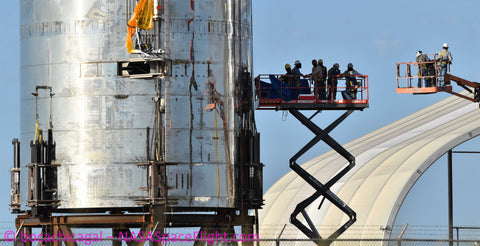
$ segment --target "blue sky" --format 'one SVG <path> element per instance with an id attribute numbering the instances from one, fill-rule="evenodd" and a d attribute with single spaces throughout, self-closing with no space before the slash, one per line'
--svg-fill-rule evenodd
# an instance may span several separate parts
<path id="1" fill-rule="evenodd" d="M 395 63 L 414 60 L 416 50 L 423 50 L 425 54 L 438 52 L 444 42 L 448 42 L 453 56 L 452 74 L 471 80 L 480 80 L 479 58 L 480 52 L 480 20 L 478 16 L 480 1 L 468 0 L 454 2 L 445 0 L 429 1 L 415 1 L 411 0 L 395 1 L 376 0 L 368 1 L 341 0 L 335 1 L 303 0 L 298 1 L 272 0 L 258 0 L 253 2 L 254 46 L 254 74 L 283 73 L 283 66 L 298 59 L 303 62 L 303 73 L 309 73 L 311 59 L 322 59 L 329 69 L 333 63 L 339 63 L 342 72 L 350 61 L 360 73 L 370 76 L 370 107 L 362 112 L 356 112 L 331 133 L 341 144 L 350 141 L 447 97 L 447 93 L 424 96 L 400 95 L 395 94 Z M 13 227 L 12 217 L 8 212 L 10 177 L 8 171 L 12 164 L 12 150 L 11 139 L 19 135 L 19 2 L 6 0 L 0 2 L 0 9 L 3 20 L 1 44 L 2 50 L 0 64 L 2 75 L 0 79 L 1 92 L 0 103 L 2 118 L 0 122 L 0 153 L 2 165 L 0 169 L 0 193 L 4 201 L 0 206 L 0 231 Z M 290 115 L 283 121 L 281 112 L 257 112 L 257 126 L 262 135 L 261 159 L 264 164 L 264 184 L 265 190 L 289 171 L 287 160 L 313 136 Z M 403 206 L 397 219 L 398 225 L 447 225 L 446 182 L 446 159 L 442 158 L 430 168 L 414 187 Z M 474 204 L 479 204 L 478 188 L 480 183 L 475 175 L 480 169 L 475 163 L 480 159 L 478 155 L 455 155 L 454 177 L 455 193 L 455 225 L 479 225 L 480 217 Z M 326 126 L 342 112 L 325 112 L 316 117 L 319 126 Z M 300 162 L 305 161 L 328 150 L 326 146 L 320 145 L 309 152 Z M 478 150 L 478 140 L 473 140 L 456 149 Z"/>
<path id="2" fill-rule="evenodd" d="M 477 82 L 480 77 L 480 70 L 476 69 L 477 63 L 476 58 L 480 53 L 480 20 L 475 17 L 480 5 L 479 1 L 458 1 L 454 3 L 447 1 L 343 1 L 295 1 L 295 3 L 284 1 L 256 1 L 254 5 L 254 73 L 283 73 L 283 66 L 286 62 L 291 64 L 298 59 L 302 61 L 304 74 L 311 70 L 310 61 L 315 58 L 322 58 L 329 69 L 333 63 L 339 63 L 343 72 L 350 61 L 360 73 L 369 75 L 370 89 L 370 107 L 362 112 L 356 112 L 332 132 L 333 137 L 344 143 L 359 137 L 447 97 L 449 94 L 441 94 L 417 96 L 395 93 L 395 63 L 413 61 L 417 50 L 421 50 L 425 53 L 437 53 L 444 42 L 449 43 L 453 59 L 451 73 Z M 292 117 L 288 116 L 286 121 L 282 121 L 282 112 L 256 112 L 257 124 L 262 136 L 262 160 L 266 165 L 264 170 L 265 186 L 268 187 L 288 171 L 288 159 L 314 136 Z M 429 169 L 413 188 L 398 215 L 396 223 L 402 226 L 407 223 L 411 225 L 447 225 L 447 191 L 446 158 L 442 158 Z M 476 155 L 454 155 L 455 225 L 478 225 L 479 217 L 474 204 L 478 204 L 477 179 L 474 175 L 479 168 L 474 165 L 480 156 Z M 318 124 L 325 127 L 341 113 L 325 112 L 316 117 Z M 321 145 L 307 153 L 304 161 L 327 151 L 326 145 Z M 456 149 L 478 149 L 478 140 L 471 140 Z"/>

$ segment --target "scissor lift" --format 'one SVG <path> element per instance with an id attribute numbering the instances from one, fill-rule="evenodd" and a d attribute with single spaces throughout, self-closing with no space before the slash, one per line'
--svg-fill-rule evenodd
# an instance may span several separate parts
<path id="1" fill-rule="evenodd" d="M 475 102 L 480 102 L 480 83 L 476 82 L 472 82 L 450 74 L 448 73 L 443 76 L 445 82 L 445 86 L 439 86 L 438 81 L 441 76 L 438 73 L 438 66 L 436 62 L 435 55 L 433 55 L 434 59 L 428 62 L 418 62 L 396 63 L 397 73 L 397 85 L 396 92 L 401 94 L 405 93 L 420 94 L 428 94 L 440 92 L 444 92 Z M 469 96 L 458 93 L 453 90 L 451 83 L 453 80 L 456 84 L 469 92 L 474 95 Z M 416 67 L 427 66 L 433 68 L 426 74 L 422 74 L 422 69 L 419 69 L 417 75 L 412 75 L 412 66 Z M 418 81 L 415 87 L 415 80 Z"/>
<path id="2" fill-rule="evenodd" d="M 355 166 L 355 157 L 351 154 L 328 134 L 355 110 L 362 110 L 368 107 L 369 103 L 368 92 L 368 75 L 359 75 L 355 76 L 358 85 L 354 87 L 338 87 L 333 83 L 324 87 L 316 87 L 314 81 L 303 80 L 298 76 L 272 75 L 260 75 L 255 79 L 257 96 L 259 101 L 259 110 L 287 110 L 298 120 L 314 133 L 315 137 L 302 148 L 289 160 L 290 168 L 294 171 L 316 190 L 312 195 L 297 205 L 290 218 L 290 222 L 303 232 L 307 236 L 320 244 L 322 239 L 335 240 L 356 221 L 356 212 L 346 204 L 329 189 Z M 328 181 L 323 184 L 299 165 L 296 160 L 320 141 L 323 141 L 347 160 L 349 164 Z M 326 198 L 350 218 L 333 233 L 327 237 L 321 236 L 307 213 L 306 208 L 323 195 L 319 210 Z M 324 129 L 317 126 L 311 119 L 323 110 L 345 110 L 346 112 Z M 344 99 L 336 99 L 342 92 L 349 91 L 350 95 L 354 94 L 352 98 Z M 287 80 L 291 81 L 296 79 L 300 80 L 300 86 L 293 87 L 283 82 Z M 299 111 L 302 110 L 316 111 L 311 117 L 307 117 Z M 347 78 L 337 75 L 338 85 Z M 303 214 L 306 224 L 298 219 L 299 214 Z M 318 90 L 328 91 L 324 96 Z"/>

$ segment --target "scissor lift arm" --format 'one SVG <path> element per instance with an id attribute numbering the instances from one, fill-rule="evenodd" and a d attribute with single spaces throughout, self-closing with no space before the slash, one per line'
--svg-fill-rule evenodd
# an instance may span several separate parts
<path id="1" fill-rule="evenodd" d="M 354 92 L 355 97 L 351 99 L 336 99 L 337 89 L 347 91 L 349 87 L 338 87 L 338 80 L 346 80 L 345 76 L 337 76 L 335 80 L 331 81 L 329 86 L 320 86 L 313 82 L 311 88 L 306 81 L 304 86 L 293 86 L 281 80 L 289 81 L 299 76 L 271 75 L 260 75 L 255 79 L 259 104 L 258 110 L 288 110 L 291 114 L 316 135 L 289 160 L 290 168 L 309 184 L 315 191 L 312 195 L 299 203 L 295 208 L 290 217 L 290 222 L 318 245 L 325 246 L 329 245 L 351 226 L 356 220 L 356 212 L 329 189 L 337 182 L 350 170 L 355 166 L 355 157 L 328 134 L 356 110 L 362 110 L 369 107 L 368 90 L 368 75 L 355 75 L 357 81 L 360 85 Z M 297 160 L 320 141 L 324 142 L 349 162 L 329 180 L 323 183 L 298 164 Z M 307 208 L 313 204 L 319 197 L 323 197 L 318 208 L 319 210 L 324 203 L 325 199 L 329 201 L 347 216 L 347 221 L 328 236 L 322 237 L 307 212 Z M 346 110 L 343 114 L 323 130 L 311 120 L 323 110 Z M 308 118 L 300 110 L 317 110 L 314 114 Z M 328 89 L 324 96 L 331 95 L 321 99 L 319 91 Z M 271 82 L 267 84 L 267 78 Z M 300 213 L 304 220 L 299 217 Z"/>
<path id="2" fill-rule="evenodd" d="M 449 93 L 460 97 L 474 102 L 480 102 L 480 83 L 476 82 L 472 82 L 458 77 L 450 74 L 446 74 L 445 77 L 445 82 L 447 83 L 451 83 L 451 80 L 455 82 L 460 86 L 471 93 L 473 93 L 473 97 L 466 96 L 452 91 L 446 91 Z"/>
<path id="3" fill-rule="evenodd" d="M 331 186 L 339 180 L 350 170 L 355 166 L 355 157 L 351 154 L 328 134 L 355 110 L 351 109 L 346 112 L 324 130 L 319 127 L 304 115 L 295 109 L 290 109 L 289 112 L 316 135 L 313 139 L 309 142 L 290 159 L 290 167 L 309 184 L 317 191 L 315 193 L 297 205 L 290 218 L 290 222 L 302 231 L 306 235 L 310 238 L 315 240 L 318 245 L 322 243 L 321 239 L 325 239 L 320 236 L 318 231 L 305 210 L 311 204 L 319 197 L 323 196 L 319 209 L 322 205 L 326 198 L 349 217 L 348 221 L 341 226 L 326 239 L 333 240 L 337 238 L 356 221 L 356 213 L 336 195 L 330 190 Z M 347 160 L 350 163 L 327 182 L 323 184 L 299 165 L 296 162 L 298 158 L 320 141 L 323 141 Z M 307 224 L 305 226 L 297 217 L 301 212 Z M 328 243 L 323 242 L 324 244 L 328 245 Z"/>

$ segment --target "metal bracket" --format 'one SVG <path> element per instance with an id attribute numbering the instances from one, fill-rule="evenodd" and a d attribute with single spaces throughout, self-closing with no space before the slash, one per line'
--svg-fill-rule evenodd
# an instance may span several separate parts
<path id="1" fill-rule="evenodd" d="M 162 161 L 149 161 L 144 163 L 137 163 L 136 166 L 143 166 L 147 168 L 147 187 L 141 189 L 148 192 L 148 197 L 140 199 L 135 199 L 137 205 L 151 205 L 149 206 L 157 205 L 165 205 L 167 201 L 167 192 L 166 169 L 166 163 Z"/>
<path id="2" fill-rule="evenodd" d="M 356 221 L 356 213 L 337 196 L 333 192 L 329 190 L 331 186 L 344 176 L 348 171 L 354 167 L 356 158 L 352 155 L 330 136 L 328 134 L 354 111 L 354 109 L 349 110 L 332 123 L 324 130 L 320 128 L 307 117 L 295 109 L 290 109 L 289 112 L 316 135 L 313 139 L 309 142 L 290 159 L 290 167 L 309 184 L 317 191 L 314 194 L 297 205 L 290 218 L 290 222 L 293 224 L 311 239 L 317 240 L 316 243 L 321 244 L 318 240 L 322 238 L 305 210 L 311 204 L 318 198 L 322 196 L 327 199 L 349 217 L 349 220 L 345 223 L 327 238 L 330 240 L 336 239 Z M 320 141 L 323 141 L 347 160 L 350 163 L 345 167 L 326 183 L 323 184 L 296 163 L 297 159 Z M 308 225 L 305 225 L 296 217 L 301 213 Z M 323 203 L 323 199 L 320 208 Z"/>
<path id="3" fill-rule="evenodd" d="M 117 61 L 117 76 L 148 79 L 149 78 L 161 78 L 170 74 L 171 62 L 167 61 L 162 58 L 133 58 L 135 59 L 121 60 Z"/>

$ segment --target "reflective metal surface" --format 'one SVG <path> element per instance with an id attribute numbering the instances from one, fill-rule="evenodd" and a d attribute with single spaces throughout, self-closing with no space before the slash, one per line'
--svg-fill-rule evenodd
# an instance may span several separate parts
<path id="1" fill-rule="evenodd" d="M 116 61 L 128 56 L 124 48 L 125 36 L 125 21 L 126 17 L 124 0 L 83 0 L 79 1 L 21 0 L 21 117 L 22 169 L 30 161 L 29 142 L 34 137 L 35 109 L 35 101 L 31 93 L 35 91 L 35 85 L 51 85 L 55 94 L 52 103 L 54 137 L 57 144 L 57 161 L 61 164 L 58 168 L 58 197 L 62 208 L 117 207 L 135 207 L 135 198 L 146 196 L 146 192 L 139 190 L 145 186 L 146 172 L 133 164 L 145 160 L 145 129 L 152 124 L 153 106 L 151 99 L 154 94 L 154 81 L 125 79 L 116 76 Z M 47 92 L 39 95 L 39 107 L 40 127 L 45 133 L 48 127 L 49 99 Z M 22 186 L 27 184 L 27 176 L 22 174 Z M 26 193 L 27 189 L 23 189 L 22 199 L 25 206 Z"/>
<path id="2" fill-rule="evenodd" d="M 37 85 L 51 85 L 54 93 L 52 108 L 57 161 L 61 164 L 58 168 L 58 197 L 61 208 L 136 207 L 134 199 L 147 197 L 147 193 L 139 189 L 146 186 L 146 170 L 133 164 L 146 161 L 146 127 L 154 128 L 154 111 L 155 79 L 135 79 L 118 77 L 116 61 L 138 57 L 127 53 L 125 43 L 128 0 L 122 0 L 21 0 L 21 114 L 22 172 L 30 158 L 29 141 L 34 137 L 35 101 L 31 94 Z M 163 158 L 167 163 L 168 195 L 174 206 L 187 207 L 235 207 L 236 175 L 234 165 L 237 161 L 239 128 L 244 124 L 238 112 L 241 92 L 237 89 L 244 70 L 252 73 L 251 1 L 229 0 L 180 1 L 164 0 L 162 4 L 161 46 L 166 50 L 166 59 L 171 60 L 171 76 L 162 79 L 162 97 L 165 102 L 165 111 L 162 118 L 164 149 Z M 48 127 L 49 96 L 40 94 L 39 101 L 40 126 L 45 132 Z M 210 111 L 205 109 L 212 101 L 216 106 Z M 25 207 L 26 194 L 22 188 L 22 203 Z M 27 185 L 27 177 L 22 174 L 22 185 Z"/>
<path id="3" fill-rule="evenodd" d="M 239 111 L 240 97 L 239 85 L 244 71 L 252 72 L 251 1 L 229 0 L 179 1 L 164 1 L 164 12 L 165 20 L 163 34 L 167 57 L 172 60 L 172 76 L 166 79 L 165 86 L 166 111 L 165 116 L 165 162 L 177 164 L 168 166 L 167 173 L 169 190 L 168 197 L 176 201 L 176 206 L 185 207 L 235 207 L 236 182 L 239 174 L 235 174 L 234 164 L 238 162 L 238 135 L 242 123 Z M 213 99 L 216 94 L 219 98 Z M 212 109 L 213 102 L 216 108 Z"/>

